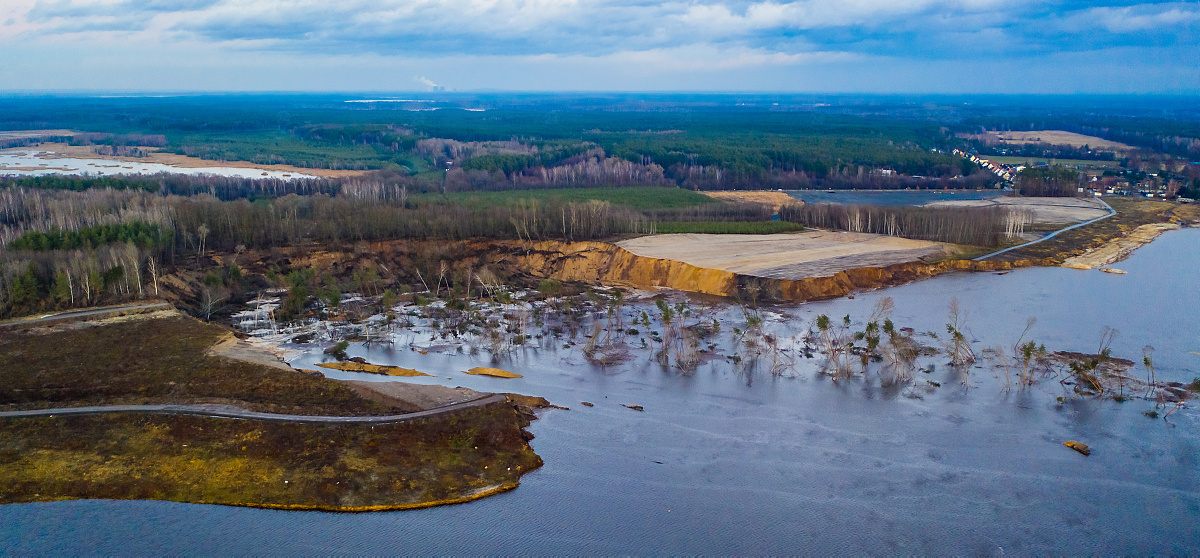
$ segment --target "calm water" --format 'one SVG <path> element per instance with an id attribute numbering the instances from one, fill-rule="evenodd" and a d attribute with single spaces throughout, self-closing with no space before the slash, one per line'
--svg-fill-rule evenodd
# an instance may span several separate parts
<path id="1" fill-rule="evenodd" d="M 54 174 L 77 174 L 104 175 L 129 174 L 154 174 L 162 172 L 195 175 L 202 174 L 255 179 L 266 178 L 286 179 L 299 178 L 316 178 L 313 176 L 288 172 L 250 168 L 224 167 L 218 166 L 198 168 L 177 167 L 158 163 L 121 161 L 112 159 L 85 159 L 65 157 L 43 158 L 35 156 L 40 150 L 27 148 L 0 150 L 0 175 L 25 176 L 42 176 Z"/>
<path id="2" fill-rule="evenodd" d="M 741 374 L 725 361 L 712 362 L 687 377 L 640 360 L 608 370 L 589 366 L 576 350 L 528 352 L 496 364 L 526 374 L 514 380 L 466 376 L 457 372 L 489 360 L 460 354 L 420 354 L 402 347 L 356 352 L 375 362 L 394 362 L 437 374 L 444 384 L 542 395 L 572 411 L 547 411 L 532 426 L 534 448 L 547 462 L 514 492 L 464 505 L 408 512 L 355 515 L 285 512 L 157 502 L 84 501 L 0 506 L 0 537 L 7 553 L 231 554 L 562 553 L 1069 554 L 1196 553 L 1200 545 L 1200 413 L 1195 407 L 1177 410 L 1167 422 L 1140 414 L 1154 405 L 1144 401 L 1054 400 L 1065 391 L 1052 379 L 1027 392 L 1004 392 L 993 370 L 978 367 L 965 379 L 943 365 L 917 379 L 942 383 L 916 399 L 861 378 L 837 383 L 816 375 L 807 361 L 789 378 Z M 1168 233 L 1121 264 L 1127 276 L 1046 267 L 1005 274 L 956 274 L 846 299 L 786 308 L 767 316 L 772 328 L 793 330 L 817 314 L 865 316 L 881 295 L 896 299 L 895 322 L 921 330 L 942 330 L 948 297 L 958 297 L 978 349 L 1015 340 L 1029 315 L 1040 318 L 1032 336 L 1052 349 L 1094 351 L 1103 325 L 1120 329 L 1113 353 L 1140 361 L 1142 345 L 1153 344 L 1161 378 L 1188 380 L 1200 374 L 1200 290 L 1200 229 Z M 1087 442 L 1094 452 L 1086 458 L 1060 445 L 1065 439 Z M 644 405 L 643 414 L 618 406 L 623 403 Z"/>
<path id="3" fill-rule="evenodd" d="M 841 190 L 837 191 L 813 190 L 789 190 L 787 194 L 808 203 L 820 204 L 824 203 L 837 204 L 859 204 L 885 206 L 916 206 L 936 201 L 953 200 L 976 200 L 989 199 L 1003 195 L 1002 191 L 926 190 Z"/>

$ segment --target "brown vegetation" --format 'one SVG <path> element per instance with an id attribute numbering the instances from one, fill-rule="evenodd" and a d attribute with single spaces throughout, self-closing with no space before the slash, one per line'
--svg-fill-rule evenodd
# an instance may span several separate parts
<path id="1" fill-rule="evenodd" d="M 1114 216 L 1091 224 L 1064 232 L 1049 240 L 1007 252 L 992 259 L 1003 261 L 1036 260 L 1045 260 L 1047 264 L 1059 264 L 1068 258 L 1100 247 L 1113 240 L 1127 236 L 1140 226 L 1148 224 L 1166 222 L 1170 220 L 1169 211 L 1178 204 L 1171 202 L 1110 197 L 1104 199 L 1117 212 Z"/>
<path id="2" fill-rule="evenodd" d="M 229 330 L 179 315 L 168 318 L 133 320 L 94 328 L 37 334 L 18 328 L 0 329 L 0 406 L 8 410 L 97 405 L 227 403 L 258 411 L 308 415 L 389 414 L 389 408 L 363 399 L 338 382 L 282 369 L 205 355 L 207 349 L 225 336 Z"/>
<path id="3" fill-rule="evenodd" d="M 0 504 L 81 498 L 144 499 L 275 508 L 338 511 L 371 511 L 406 509 L 466 501 L 516 487 L 521 475 L 539 467 L 542 462 L 526 443 L 526 419 L 507 401 L 417 421 L 370 425 L 352 424 L 270 423 L 176 415 L 95 415 L 5 419 L 0 435 Z"/>

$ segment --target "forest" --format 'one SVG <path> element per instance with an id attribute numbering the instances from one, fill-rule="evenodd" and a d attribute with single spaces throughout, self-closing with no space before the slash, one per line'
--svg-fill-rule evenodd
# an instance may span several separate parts
<path id="1" fill-rule="evenodd" d="M 154 296 L 167 269 L 204 265 L 204 254 L 300 246 L 343 246 L 381 240 L 448 241 L 475 239 L 596 241 L 657 232 L 762 233 L 821 227 L 981 246 L 1001 246 L 1025 226 L 1022 216 L 988 210 L 823 206 L 783 207 L 776 222 L 768 206 L 717 201 L 698 191 L 750 189 L 978 189 L 1004 186 L 995 175 L 951 151 L 976 147 L 961 136 L 985 129 L 1065 129 L 1125 142 L 1144 149 L 1120 155 L 1125 174 L 1177 181 L 1182 196 L 1200 196 L 1200 166 L 1177 159 L 1195 153 L 1199 117 L 1184 106 L 1167 104 L 1157 116 L 1130 102 L 1099 119 L 1078 106 L 1026 107 L 1022 100 L 938 99 L 921 105 L 894 98 L 834 98 L 758 95 L 526 95 L 437 94 L 402 102 L 372 102 L 341 95 L 280 95 L 89 98 L 18 96 L 0 98 L 0 130 L 73 130 L 66 135 L 0 138 L 0 147 L 35 147 L 42 140 L 88 148 L 98 156 L 142 158 L 157 150 L 206 159 L 360 171 L 336 178 L 252 179 L 182 174 L 0 177 L 0 317 Z M 1025 168 L 1012 185 L 1020 195 L 1073 196 L 1083 177 L 1073 169 Z M 240 274 L 234 264 L 206 274 L 206 285 L 223 285 Z M 1034 145 L 1021 148 L 1042 156 L 1051 147 Z M 1080 155 L 1054 146 L 1054 156 Z"/>

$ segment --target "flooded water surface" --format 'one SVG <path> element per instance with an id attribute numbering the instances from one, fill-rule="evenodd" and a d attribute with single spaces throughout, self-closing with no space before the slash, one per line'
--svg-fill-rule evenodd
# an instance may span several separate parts
<path id="1" fill-rule="evenodd" d="M 983 356 L 983 348 L 1014 344 L 1031 316 L 1038 319 L 1028 336 L 1052 350 L 1095 352 L 1104 325 L 1120 330 L 1112 344 L 1113 355 L 1140 362 L 1144 345 L 1152 345 L 1159 379 L 1189 381 L 1200 373 L 1200 289 L 1200 229 L 1167 233 L 1119 265 L 1128 275 L 1054 268 L 950 275 L 845 299 L 763 310 L 764 327 L 778 336 L 794 361 L 783 374 L 718 357 L 685 374 L 651 361 L 648 351 L 636 351 L 625 365 L 592 366 L 576 346 L 544 342 L 494 360 L 486 351 L 428 350 L 428 339 L 398 333 L 392 345 L 353 346 L 350 354 L 434 374 L 416 381 L 543 396 L 571 410 L 546 410 L 530 429 L 546 466 L 526 476 L 517 490 L 469 504 L 399 513 L 343 514 L 273 511 L 160 502 L 79 501 L 0 506 L 0 536 L 7 552 L 159 554 L 164 553 L 354 554 L 437 553 L 558 554 L 770 553 L 807 554 L 1185 554 L 1200 549 L 1200 410 L 1181 406 L 1167 419 L 1146 417 L 1156 403 L 1134 397 L 1122 403 L 1076 394 L 1057 377 L 1044 377 L 1031 389 L 1005 389 L 1004 375 Z M 803 358 L 790 337 L 804 334 L 818 313 L 861 322 L 882 297 L 894 298 L 896 326 L 944 333 L 949 299 L 956 297 L 964 313 L 964 328 L 981 360 L 964 371 L 948 366 L 944 355 L 924 358 L 913 383 L 886 387 L 875 372 L 836 381 L 820 373 L 820 358 Z M 726 357 L 738 350 L 733 329 L 745 318 L 735 306 L 709 309 L 726 324 L 716 351 Z M 461 371 L 483 364 L 523 373 L 517 380 L 463 375 Z M 318 347 L 291 346 L 301 351 L 292 364 L 308 368 L 325 358 Z M 1093 453 L 1085 457 L 1061 444 L 1071 439 L 1088 443 Z M 328 376 L 383 381 L 388 377 L 329 371 Z"/>

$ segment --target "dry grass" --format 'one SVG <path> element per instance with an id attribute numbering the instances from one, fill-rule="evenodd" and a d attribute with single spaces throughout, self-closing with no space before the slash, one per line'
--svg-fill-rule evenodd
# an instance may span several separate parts
<path id="1" fill-rule="evenodd" d="M 1018 145 L 1022 144 L 1045 143 L 1055 145 L 1064 145 L 1078 148 L 1086 145 L 1094 150 L 1113 151 L 1122 151 L 1136 149 L 1131 146 L 1097 137 L 1058 130 L 1039 130 L 1035 131 L 1013 131 L 989 132 L 971 137 Z"/>
<path id="2" fill-rule="evenodd" d="M 207 355 L 205 351 L 228 333 L 228 329 L 180 316 L 128 321 L 90 328 L 34 334 L 15 328 L 0 330 L 0 408 L 11 410 L 95 405 L 172 403 L 177 404 L 212 402 L 233 404 L 259 411 L 301 414 L 389 414 L 388 407 L 363 399 L 338 382 L 293 371 Z"/>
<path id="3" fill-rule="evenodd" d="M 501 403 L 417 422 L 375 425 L 333 424 L 287 424 L 169 415 L 105 415 L 6 419 L 0 437 L 0 503 L 47 501 L 79 498 L 142 499 L 300 509 L 355 511 L 417 507 L 470 499 L 515 486 L 521 474 L 537 468 L 542 462 L 526 443 L 521 428 L 526 424 L 509 404 Z"/>
<path id="4" fill-rule="evenodd" d="M 1177 205 L 1171 202 L 1144 200 L 1133 198 L 1104 198 L 1118 212 L 1112 217 L 1058 235 L 1050 240 L 1008 252 L 992 259 L 1007 261 L 1027 259 L 1047 259 L 1052 261 L 1061 262 L 1068 258 L 1102 246 L 1116 239 L 1127 236 L 1142 225 L 1166 222 L 1170 220 L 1168 212 Z"/>
<path id="5" fill-rule="evenodd" d="M 724 201 L 738 203 L 748 202 L 769 205 L 777 213 L 782 206 L 792 204 L 803 204 L 803 202 L 783 192 L 775 191 L 704 191 L 703 194 Z"/>

